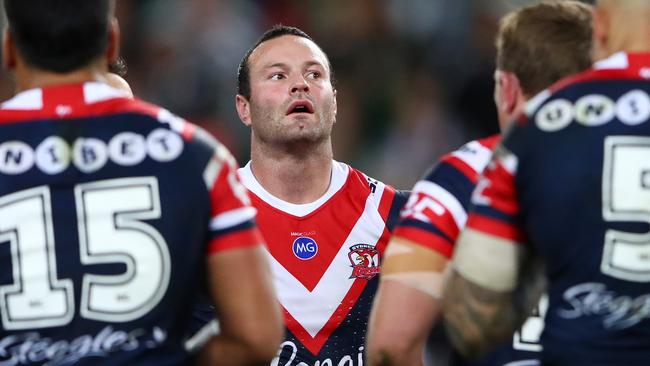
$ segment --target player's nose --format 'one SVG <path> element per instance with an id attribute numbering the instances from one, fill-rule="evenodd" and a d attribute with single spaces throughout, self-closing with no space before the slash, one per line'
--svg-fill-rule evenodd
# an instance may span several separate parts
<path id="1" fill-rule="evenodd" d="M 299 76 L 294 79 L 291 85 L 291 93 L 306 92 L 310 91 L 309 90 L 309 86 L 307 82 L 303 76 Z"/>

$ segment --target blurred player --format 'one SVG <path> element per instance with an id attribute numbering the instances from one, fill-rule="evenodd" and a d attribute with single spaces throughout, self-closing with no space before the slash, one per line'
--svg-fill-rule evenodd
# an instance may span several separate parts
<path id="1" fill-rule="evenodd" d="M 241 365 L 271 361 L 282 336 L 281 317 L 269 280 L 261 240 L 253 220 L 256 213 L 236 175 L 237 164 L 225 148 L 198 128 L 160 108 L 129 97 L 105 83 L 109 63 L 116 59 L 119 42 L 117 21 L 113 16 L 113 0 L 4 0 L 9 26 L 4 36 L 3 63 L 15 73 L 18 94 L 0 106 L 0 244 L 0 364 L 15 365 L 186 365 L 190 361 L 182 343 L 201 282 L 207 282 L 221 321 L 221 334 L 210 341 L 200 359 L 204 364 Z"/>
<path id="2" fill-rule="evenodd" d="M 279 26 L 266 32 L 244 57 L 239 67 L 239 86 L 236 104 L 240 118 L 251 130 L 251 162 L 239 171 L 240 178 L 251 193 L 252 202 L 258 211 L 258 224 L 268 244 L 268 251 L 279 300 L 284 310 L 287 332 L 275 365 L 362 365 L 364 354 L 365 331 L 372 298 L 376 290 L 383 252 L 392 226 L 406 198 L 390 187 L 347 165 L 333 160 L 331 133 L 337 110 L 336 91 L 333 86 L 331 66 L 327 57 L 308 35 L 296 28 Z"/>
<path id="3" fill-rule="evenodd" d="M 105 75 L 105 83 L 114 88 L 125 92 L 125 96 L 133 98 L 134 96 L 131 88 L 127 81 L 121 76 L 114 73 L 110 72 Z"/>
<path id="4" fill-rule="evenodd" d="M 596 63 L 591 70 L 565 80 L 543 92 L 526 106 L 526 113 L 503 139 L 473 196 L 473 206 L 466 229 L 460 237 L 453 263 L 453 271 L 444 299 L 444 313 L 452 340 L 465 354 L 475 354 L 487 350 L 514 330 L 526 309 L 528 264 L 542 258 L 548 284 L 549 304 L 542 341 L 542 365 L 648 365 L 650 357 L 650 238 L 648 232 L 650 196 L 650 2 L 646 0 L 602 0 L 597 2 L 594 18 L 594 54 L 610 56 Z"/>
<path id="5" fill-rule="evenodd" d="M 454 250 L 454 243 L 465 224 L 471 193 L 480 174 L 489 160 L 499 135 L 467 143 L 458 150 L 447 155 L 415 186 L 386 252 L 380 287 L 373 309 L 368 337 L 369 364 L 374 365 L 422 365 L 422 354 L 428 334 L 439 315 L 443 273 Z M 497 39 L 497 60 L 495 99 L 502 130 L 521 113 L 526 100 L 560 78 L 587 69 L 590 64 L 591 32 L 591 8 L 575 1 L 562 2 L 547 2 L 522 8 L 509 14 L 502 20 Z M 538 317 L 531 319 L 516 337 L 498 351 L 473 365 L 503 365 L 516 360 L 520 366 L 537 364 L 538 337 L 543 323 Z"/>
<path id="6" fill-rule="evenodd" d="M 123 58 L 119 57 L 117 59 L 110 62 L 108 66 L 108 72 L 105 76 L 105 82 L 112 87 L 125 92 L 129 98 L 134 96 L 133 92 L 129 84 L 125 79 L 127 71 L 127 67 L 126 63 Z"/>

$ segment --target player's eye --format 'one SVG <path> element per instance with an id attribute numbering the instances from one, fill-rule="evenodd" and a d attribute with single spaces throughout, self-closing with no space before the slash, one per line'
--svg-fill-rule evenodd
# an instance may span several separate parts
<path id="1" fill-rule="evenodd" d="M 318 71 L 310 71 L 309 73 L 308 71 L 307 77 L 311 79 L 318 79 L 323 75 Z"/>
<path id="2" fill-rule="evenodd" d="M 271 80 L 280 80 L 285 79 L 285 75 L 281 73 L 274 73 L 276 74 L 272 74 L 270 77 Z"/>

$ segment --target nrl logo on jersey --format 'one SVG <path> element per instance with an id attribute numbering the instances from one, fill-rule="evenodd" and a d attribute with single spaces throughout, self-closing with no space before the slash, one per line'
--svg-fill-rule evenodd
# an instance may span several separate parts
<path id="1" fill-rule="evenodd" d="M 355 278 L 360 278 L 370 280 L 378 274 L 380 270 L 380 255 L 377 249 L 373 246 L 366 244 L 357 244 L 350 247 L 350 251 L 348 255 L 353 270 L 350 279 Z"/>

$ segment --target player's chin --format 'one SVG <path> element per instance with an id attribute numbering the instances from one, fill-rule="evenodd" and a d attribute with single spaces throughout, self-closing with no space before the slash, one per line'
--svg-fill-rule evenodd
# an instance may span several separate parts
<path id="1" fill-rule="evenodd" d="M 320 126 L 296 125 L 291 131 L 287 131 L 285 142 L 290 143 L 315 143 L 323 140 L 326 136 L 326 134 Z"/>
<path id="2" fill-rule="evenodd" d="M 290 125 L 297 124 L 311 124 L 318 123 L 317 119 L 315 114 L 303 113 L 292 113 L 294 114 L 287 115 L 285 118 L 286 122 Z"/>

